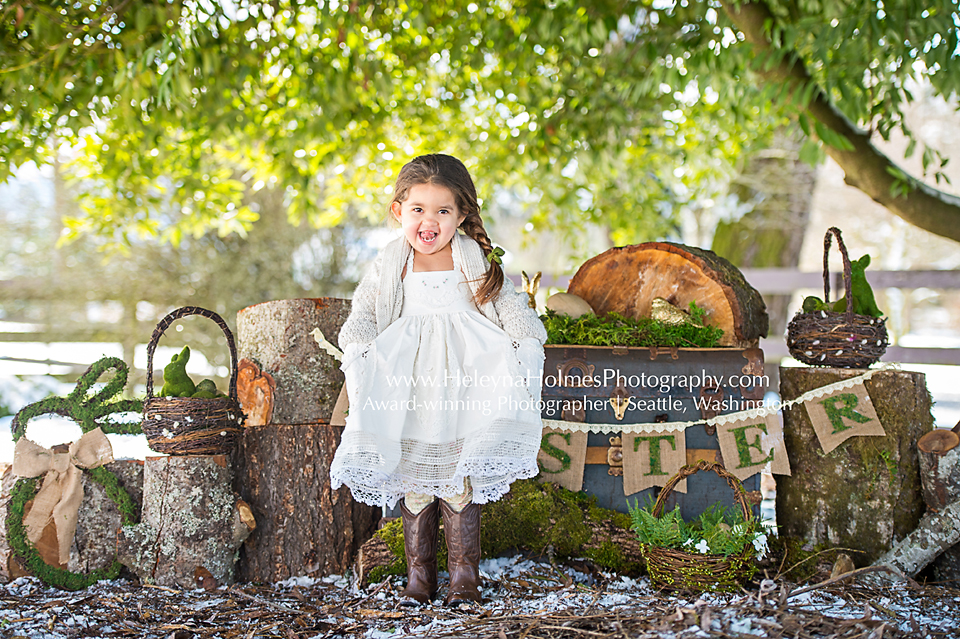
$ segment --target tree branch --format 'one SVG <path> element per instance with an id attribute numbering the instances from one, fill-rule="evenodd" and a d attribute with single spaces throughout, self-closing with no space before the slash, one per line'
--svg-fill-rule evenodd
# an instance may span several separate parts
<path id="1" fill-rule="evenodd" d="M 894 214 L 911 224 L 934 234 L 960 242 L 960 198 L 940 191 L 907 174 L 871 143 L 870 136 L 848 120 L 833 104 L 821 87 L 816 86 L 808 103 L 803 107 L 807 114 L 824 126 L 846 137 L 854 147 L 848 151 L 824 143 L 825 152 L 844 169 L 846 183 L 860 190 Z M 769 82 L 788 84 L 790 90 L 787 95 L 796 95 L 814 81 L 798 56 L 783 55 L 782 51 L 775 51 L 766 34 L 765 24 L 776 22 L 776 18 L 763 1 L 745 2 L 736 7 L 733 0 L 722 0 L 724 11 L 757 52 L 780 56 L 779 61 L 758 72 Z M 898 181 L 894 174 L 902 174 L 911 189 L 907 195 L 894 196 L 890 188 Z"/>

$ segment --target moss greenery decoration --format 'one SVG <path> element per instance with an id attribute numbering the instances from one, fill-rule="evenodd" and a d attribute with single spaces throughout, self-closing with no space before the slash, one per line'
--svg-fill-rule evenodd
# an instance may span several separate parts
<path id="1" fill-rule="evenodd" d="M 718 504 L 711 505 L 696 519 L 690 522 L 683 521 L 679 506 L 657 518 L 652 514 L 654 502 L 649 500 L 643 508 L 636 503 L 630 507 L 631 526 L 642 544 L 691 552 L 727 556 L 741 552 L 746 544 L 752 544 L 761 559 L 768 552 L 766 535 L 756 518 L 746 521 L 738 508 L 727 508 Z"/>
<path id="2" fill-rule="evenodd" d="M 596 506 L 594 497 L 570 491 L 550 483 L 529 479 L 513 482 L 510 493 L 500 500 L 484 505 L 481 518 L 481 550 L 485 558 L 498 556 L 506 552 L 518 550 L 557 558 L 586 557 L 601 567 L 624 574 L 638 575 L 641 571 L 640 561 L 629 559 L 615 541 L 595 538 L 595 531 L 601 529 L 630 536 L 630 515 Z M 388 575 L 406 574 L 402 521 L 398 519 L 382 527 L 376 534 L 383 540 L 396 558 L 390 565 L 374 568 L 370 574 L 370 582 L 378 582 Z M 438 546 L 438 562 L 440 569 L 445 569 L 447 556 L 445 541 L 441 530 Z"/>
<path id="3" fill-rule="evenodd" d="M 757 570 L 755 558 L 764 558 L 768 552 L 767 535 L 758 521 L 752 518 L 745 520 L 742 511 L 712 505 L 695 520 L 685 523 L 678 507 L 657 517 L 653 515 L 655 504 L 650 500 L 642 509 L 636 504 L 630 508 L 630 514 L 651 579 L 656 583 L 671 590 L 704 591 L 737 591 L 742 581 L 750 579 Z"/>
<path id="4" fill-rule="evenodd" d="M 716 346 L 724 333 L 720 328 L 705 325 L 705 311 L 690 302 L 690 316 L 693 321 L 704 326 L 688 324 L 668 324 L 649 318 L 631 319 L 614 312 L 601 316 L 590 313 L 575 319 L 549 310 L 541 317 L 548 335 L 547 344 L 565 344 L 603 346 L 638 347 L 664 346 L 668 347 L 711 348 Z"/>
<path id="5" fill-rule="evenodd" d="M 31 419 L 46 414 L 55 414 L 72 419 L 79 424 L 83 434 L 100 427 L 104 433 L 125 434 L 141 434 L 140 423 L 126 423 L 109 420 L 112 415 L 126 413 L 142 413 L 144 403 L 139 399 L 130 399 L 124 400 L 114 398 L 123 390 L 128 378 L 128 368 L 121 359 L 108 357 L 95 362 L 78 380 L 76 388 L 66 397 L 50 397 L 26 406 L 16 414 L 12 423 L 13 439 L 17 440 L 25 434 L 27 425 Z M 116 371 L 114 377 L 95 393 L 87 394 L 100 376 L 111 368 Z"/>
<path id="6" fill-rule="evenodd" d="M 135 399 L 118 400 L 114 397 L 121 392 L 127 381 L 128 371 L 126 364 L 117 358 L 103 358 L 94 364 L 79 378 L 76 388 L 65 398 L 51 397 L 29 405 L 16 414 L 12 425 L 14 442 L 24 436 L 30 419 L 46 414 L 55 414 L 74 419 L 85 433 L 100 427 L 105 433 L 140 434 L 140 423 L 119 423 L 110 419 L 113 415 L 123 413 L 141 413 L 143 401 Z M 37 494 L 39 478 L 20 478 L 12 490 L 6 523 L 9 543 L 12 551 L 43 583 L 69 590 L 82 589 L 100 580 L 116 578 L 123 566 L 115 559 L 109 566 L 86 573 L 76 573 L 47 564 L 27 537 L 23 521 L 25 504 Z M 82 470 L 104 488 L 107 495 L 116 505 L 120 513 L 122 525 L 134 525 L 139 517 L 137 505 L 111 471 L 103 467 Z M 92 394 L 87 393 L 100 376 L 111 368 L 117 372 L 103 388 Z"/>

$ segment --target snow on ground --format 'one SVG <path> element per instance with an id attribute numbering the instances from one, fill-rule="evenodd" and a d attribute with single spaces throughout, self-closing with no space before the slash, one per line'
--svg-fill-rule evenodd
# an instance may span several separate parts
<path id="1" fill-rule="evenodd" d="M 120 580 L 99 583 L 76 593 L 46 588 L 34 578 L 22 578 L 0 587 L 0 636 L 39 639 L 86 637 L 131 637 L 184 639 L 190 637 L 279 637 L 303 639 L 414 637 L 488 637 L 498 639 L 588 639 L 592 637 L 670 639 L 693 637 L 828 637 L 888 639 L 895 637 L 957 637 L 960 632 L 960 592 L 940 588 L 857 584 L 819 589 L 790 597 L 790 584 L 766 580 L 739 594 L 674 595 L 657 591 L 645 577 L 637 579 L 605 573 L 589 574 L 567 567 L 512 556 L 484 561 L 480 566 L 485 580 L 482 605 L 446 608 L 440 598 L 431 605 L 408 608 L 397 605 L 403 579 L 394 577 L 360 591 L 350 576 L 298 577 L 270 585 L 247 585 L 182 591 Z M 447 575 L 441 573 L 441 599 Z"/>

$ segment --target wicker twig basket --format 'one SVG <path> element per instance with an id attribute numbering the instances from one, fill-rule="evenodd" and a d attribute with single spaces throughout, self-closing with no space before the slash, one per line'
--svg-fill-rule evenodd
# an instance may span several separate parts
<path id="1" fill-rule="evenodd" d="M 738 591 L 741 583 L 751 578 L 755 572 L 753 544 L 747 543 L 739 554 L 731 555 L 714 555 L 641 544 L 640 549 L 646 563 L 650 578 L 653 583 L 667 590 L 711 591 Z M 740 481 L 726 470 L 722 465 L 701 460 L 697 464 L 684 466 L 664 485 L 653 508 L 652 515 L 658 518 L 662 515 L 667 498 L 679 482 L 701 471 L 713 472 L 726 480 L 734 493 L 736 505 L 741 508 L 745 522 L 752 521 L 753 514 Z"/>
<path id="2" fill-rule="evenodd" d="M 219 315 L 212 311 L 197 307 L 182 307 L 170 313 L 158 323 L 148 345 L 147 379 L 142 428 L 151 449 L 157 452 L 173 455 L 202 455 L 231 453 L 242 430 L 243 414 L 237 399 L 237 355 L 233 334 Z M 231 357 L 231 372 L 228 397 L 211 399 L 170 397 L 153 397 L 153 357 L 159 339 L 174 321 L 190 315 L 200 315 L 214 321 L 225 334 Z"/>
<path id="3" fill-rule="evenodd" d="M 848 368 L 865 368 L 878 361 L 889 343 L 884 318 L 877 318 L 853 313 L 852 307 L 851 272 L 850 260 L 839 229 L 832 227 L 827 232 L 824 239 L 823 277 L 825 302 L 830 303 L 830 281 L 828 263 L 828 254 L 831 243 L 831 236 L 835 234 L 842 258 L 844 285 L 848 302 L 846 312 L 818 311 L 808 313 L 798 312 L 788 325 L 787 336 L 788 349 L 794 358 L 809 365 Z"/>

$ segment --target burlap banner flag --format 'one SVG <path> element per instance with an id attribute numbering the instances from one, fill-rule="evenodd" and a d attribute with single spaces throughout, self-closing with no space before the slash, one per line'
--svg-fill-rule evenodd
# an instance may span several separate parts
<path id="1" fill-rule="evenodd" d="M 537 459 L 540 472 L 540 481 L 556 483 L 569 490 L 576 492 L 582 490 L 588 432 L 571 432 L 545 428 L 542 435 L 541 446 Z"/>
<path id="2" fill-rule="evenodd" d="M 772 474 L 791 475 L 780 418 L 776 413 L 717 425 L 717 437 L 726 470 L 742 481 L 763 469 L 769 462 Z"/>
<path id="3" fill-rule="evenodd" d="M 623 475 L 624 494 L 628 496 L 654 486 L 662 487 L 686 462 L 685 429 L 657 433 L 622 433 Z M 687 493 L 687 479 L 678 482 L 674 490 L 680 493 Z"/>
<path id="4" fill-rule="evenodd" d="M 828 395 L 806 400 L 804 405 L 824 452 L 828 453 L 849 438 L 855 436 L 885 436 L 885 432 L 879 419 L 866 388 L 860 383 L 850 388 L 843 388 Z"/>

